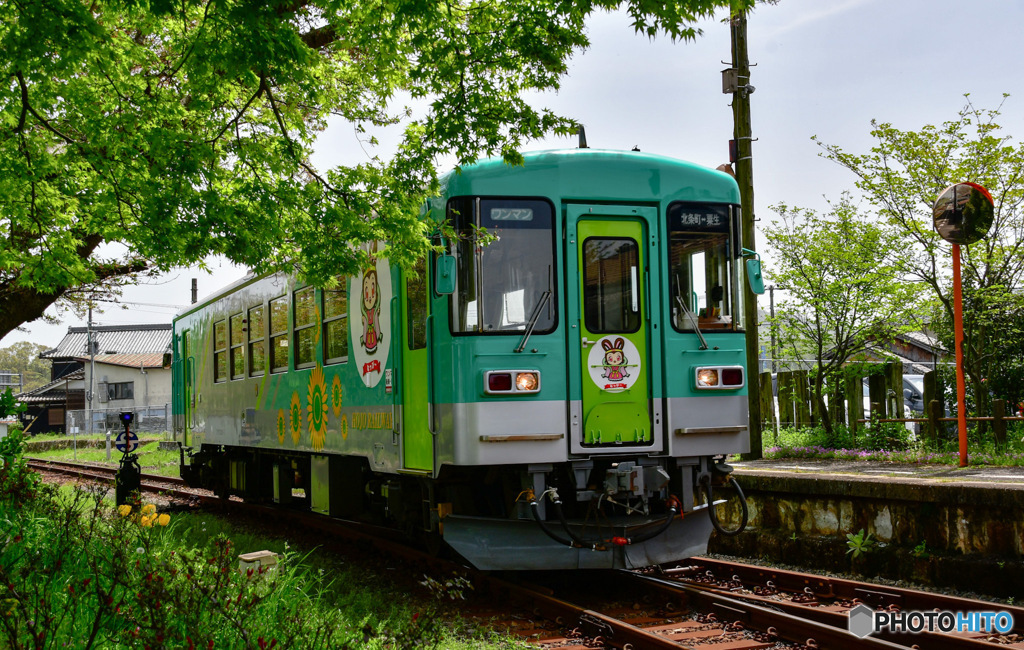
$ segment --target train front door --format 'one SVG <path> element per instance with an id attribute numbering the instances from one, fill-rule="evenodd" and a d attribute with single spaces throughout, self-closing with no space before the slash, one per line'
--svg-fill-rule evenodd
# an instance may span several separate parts
<path id="1" fill-rule="evenodd" d="M 433 470 L 433 436 L 430 429 L 429 387 L 428 321 L 429 311 L 428 274 L 422 258 L 415 267 L 416 275 L 404 274 L 403 289 L 405 316 L 403 320 L 402 375 L 400 379 L 402 404 L 403 464 L 406 470 L 425 471 Z"/>
<path id="2" fill-rule="evenodd" d="M 571 206 L 569 217 L 576 211 L 575 245 L 577 278 L 573 299 L 579 310 L 578 338 L 569 344 L 579 347 L 581 410 L 580 442 L 585 446 L 599 447 L 649 444 L 653 438 L 650 411 L 651 392 L 649 279 L 645 229 L 656 213 L 654 208 L 614 206 Z"/>

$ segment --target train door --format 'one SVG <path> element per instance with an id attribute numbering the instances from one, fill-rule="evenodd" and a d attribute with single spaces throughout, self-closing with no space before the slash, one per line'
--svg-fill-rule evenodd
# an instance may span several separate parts
<path id="1" fill-rule="evenodd" d="M 183 414 L 183 425 L 184 435 L 183 446 L 190 446 L 191 440 L 195 402 L 194 388 L 195 378 L 195 364 L 192 349 L 192 331 L 186 328 L 182 333 L 181 342 L 182 356 L 181 360 L 183 396 L 182 400 Z"/>
<path id="2" fill-rule="evenodd" d="M 575 253 L 577 268 L 574 301 L 578 312 L 579 338 L 569 345 L 579 345 L 579 367 L 582 425 L 579 433 L 583 447 L 595 447 L 651 444 L 653 437 L 650 410 L 651 391 L 649 291 L 644 217 L 651 219 L 656 212 L 653 208 L 591 207 L 573 206 L 572 212 L 576 212 Z"/>
<path id="3" fill-rule="evenodd" d="M 403 465 L 405 469 L 425 471 L 433 470 L 433 439 L 429 424 L 430 413 L 428 404 L 429 378 L 427 323 L 429 312 L 428 276 L 424 260 L 420 260 L 415 267 L 416 276 L 405 272 L 403 286 L 405 314 L 402 336 L 403 343 L 400 385 L 402 394 Z"/>

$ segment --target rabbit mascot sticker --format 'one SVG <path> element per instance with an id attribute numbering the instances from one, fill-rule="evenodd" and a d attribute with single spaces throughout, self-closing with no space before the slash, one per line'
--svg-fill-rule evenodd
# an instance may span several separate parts
<path id="1" fill-rule="evenodd" d="M 602 390 L 610 392 L 620 392 L 628 389 L 635 383 L 638 373 L 640 357 L 639 351 L 631 341 L 620 336 L 615 337 L 607 336 L 599 340 L 600 345 L 596 345 L 591 348 L 588 359 L 588 363 L 592 380 Z"/>
<path id="2" fill-rule="evenodd" d="M 602 347 L 605 351 L 604 356 L 604 372 L 601 377 L 608 379 L 611 382 L 620 382 L 625 378 L 630 376 L 626 368 L 627 360 L 623 351 L 624 339 L 620 337 L 613 342 L 606 338 L 601 341 Z"/>

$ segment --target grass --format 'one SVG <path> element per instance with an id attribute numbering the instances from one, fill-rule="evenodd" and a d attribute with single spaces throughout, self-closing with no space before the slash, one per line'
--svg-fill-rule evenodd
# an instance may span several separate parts
<path id="1" fill-rule="evenodd" d="M 178 451 L 167 451 L 159 449 L 159 441 L 152 441 L 141 445 L 136 452 L 138 456 L 141 469 L 145 473 L 172 477 L 179 476 L 180 455 Z M 70 449 L 53 450 L 27 453 L 29 457 L 47 460 L 90 462 L 101 463 L 116 467 L 119 463 L 123 453 L 111 448 L 110 461 L 107 460 L 105 448 L 80 448 L 76 450 Z"/>
<path id="2" fill-rule="evenodd" d="M 875 431 L 861 429 L 856 437 L 844 427 L 838 427 L 830 434 L 820 427 L 782 428 L 775 436 L 769 431 L 765 433 L 764 457 L 769 458 L 855 460 L 919 464 L 959 465 L 959 441 L 950 434 L 936 442 L 921 440 L 899 425 L 878 427 Z M 987 437 L 981 437 L 974 428 L 968 434 L 968 461 L 971 466 L 1024 466 L 1024 426 L 1018 425 L 1007 431 L 1007 444 L 1002 448 L 997 448 L 989 433 Z"/>
<path id="3" fill-rule="evenodd" d="M 396 572 L 373 568 L 373 562 L 350 562 L 333 550 L 307 545 L 299 530 L 296 541 L 266 536 L 207 513 L 179 513 L 160 516 L 139 504 L 128 513 L 118 513 L 102 494 L 69 487 L 59 489 L 42 484 L 5 445 L 0 449 L 5 461 L 0 472 L 0 583 L 6 587 L 0 595 L 0 647 L 151 648 L 390 648 L 438 647 L 454 649 L 524 647 L 518 640 L 482 628 L 458 615 L 460 587 L 427 590 L 399 577 L 413 569 L 399 566 Z M 278 552 L 280 561 L 275 571 L 239 571 L 237 555 L 258 550 Z"/>

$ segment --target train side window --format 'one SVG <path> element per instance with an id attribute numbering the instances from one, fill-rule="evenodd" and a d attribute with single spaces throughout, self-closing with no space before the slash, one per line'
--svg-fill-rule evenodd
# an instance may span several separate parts
<path id="1" fill-rule="evenodd" d="M 264 374 L 266 366 L 265 333 L 264 307 L 262 305 L 249 309 L 248 322 L 249 374 L 253 376 L 259 376 Z"/>
<path id="2" fill-rule="evenodd" d="M 427 293 L 426 258 L 417 261 L 414 267 L 414 275 L 406 274 L 407 312 L 408 341 L 410 350 L 422 349 L 426 347 Z"/>
<path id="3" fill-rule="evenodd" d="M 228 349 L 227 320 L 222 320 L 214 324 L 214 382 L 222 382 L 227 379 L 228 367 L 227 347 Z"/>
<path id="4" fill-rule="evenodd" d="M 348 361 L 348 314 L 347 279 L 339 276 L 337 286 L 333 289 L 327 289 L 323 290 L 324 310 L 324 349 L 325 363 L 339 363 Z"/>
<path id="5" fill-rule="evenodd" d="M 294 297 L 294 314 L 295 362 L 296 368 L 307 367 L 315 363 L 315 334 L 316 316 L 314 306 L 314 287 L 308 287 L 295 292 Z"/>
<path id="6" fill-rule="evenodd" d="M 231 316 L 229 321 L 230 337 L 230 370 L 232 379 L 242 379 L 245 375 L 245 326 L 243 313 L 239 313 Z"/>
<path id="7" fill-rule="evenodd" d="M 270 318 L 271 372 L 277 372 L 288 371 L 288 299 L 286 295 L 270 301 Z"/>

